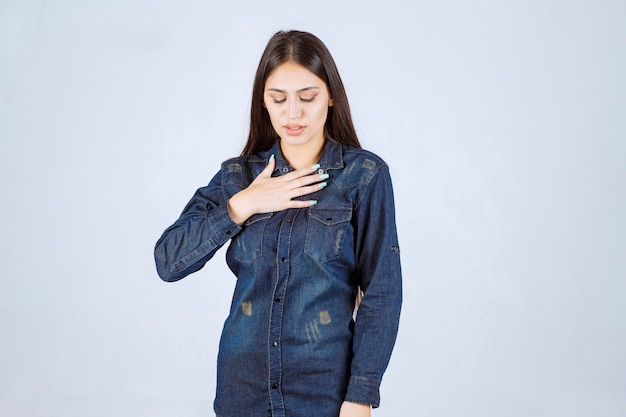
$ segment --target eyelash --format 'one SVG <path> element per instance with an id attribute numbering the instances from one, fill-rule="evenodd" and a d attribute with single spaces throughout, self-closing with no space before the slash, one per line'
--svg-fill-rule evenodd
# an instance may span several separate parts
<path id="1" fill-rule="evenodd" d="M 313 96 L 313 97 L 309 99 L 301 98 L 300 99 L 302 102 L 309 103 L 313 101 L 317 96 Z M 274 103 L 279 104 L 284 103 L 286 100 L 287 99 L 277 100 L 273 98 L 274 99 L 272 99 Z"/>

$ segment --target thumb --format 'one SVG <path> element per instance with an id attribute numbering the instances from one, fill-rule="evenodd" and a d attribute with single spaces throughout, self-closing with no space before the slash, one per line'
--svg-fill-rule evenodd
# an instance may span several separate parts
<path id="1" fill-rule="evenodd" d="M 259 177 L 264 177 L 268 178 L 271 177 L 273 170 L 274 172 L 275 164 L 275 158 L 273 153 L 270 157 L 267 165 L 259 175 Z"/>

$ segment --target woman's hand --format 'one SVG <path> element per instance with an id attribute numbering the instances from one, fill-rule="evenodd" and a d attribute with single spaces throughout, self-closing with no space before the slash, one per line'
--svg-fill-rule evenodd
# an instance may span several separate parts
<path id="1" fill-rule="evenodd" d="M 240 224 L 254 214 L 280 211 L 292 208 L 303 208 L 316 204 L 316 200 L 293 200 L 293 198 L 303 196 L 318 191 L 326 186 L 326 182 L 320 182 L 327 178 L 327 174 L 319 174 L 315 172 L 319 167 L 317 165 L 292 171 L 288 174 L 276 177 L 271 176 L 275 166 L 275 160 L 272 156 L 267 166 L 248 187 L 231 197 L 228 203 L 229 212 L 233 221 Z"/>
<path id="2" fill-rule="evenodd" d="M 355 403 L 345 401 L 342 405 L 340 411 L 339 417 L 371 417 L 371 406 L 367 405 Z"/>

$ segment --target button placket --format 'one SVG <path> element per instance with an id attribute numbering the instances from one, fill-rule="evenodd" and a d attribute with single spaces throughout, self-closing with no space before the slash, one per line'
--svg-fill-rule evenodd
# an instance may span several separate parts
<path id="1" fill-rule="evenodd" d="M 284 404 L 281 387 L 282 379 L 282 354 L 280 345 L 282 326 L 282 322 L 285 294 L 290 273 L 290 264 L 289 260 L 291 235 L 293 230 L 294 222 L 299 210 L 295 209 L 291 209 L 284 213 L 285 216 L 281 223 L 278 232 L 276 259 L 277 274 L 272 298 L 274 302 L 271 307 L 269 321 L 270 328 L 268 334 L 269 376 L 270 400 L 272 411 L 272 415 L 279 416 L 284 416 Z"/>

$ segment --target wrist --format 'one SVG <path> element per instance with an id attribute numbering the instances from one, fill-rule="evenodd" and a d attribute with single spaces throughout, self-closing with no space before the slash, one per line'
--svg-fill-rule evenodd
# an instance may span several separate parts
<path id="1" fill-rule="evenodd" d="M 371 409 L 371 405 L 370 404 L 366 404 L 354 402 L 346 400 L 343 402 L 348 403 L 356 407 L 366 408 Z"/>
<path id="2" fill-rule="evenodd" d="M 254 213 L 250 212 L 249 205 L 245 198 L 244 189 L 231 197 L 228 201 L 228 211 L 232 220 L 237 224 L 241 225 L 243 223 Z"/>
<path id="3" fill-rule="evenodd" d="M 371 406 L 366 404 L 356 403 L 348 401 L 344 401 L 341 407 L 340 413 L 340 417 L 371 417 Z"/>

